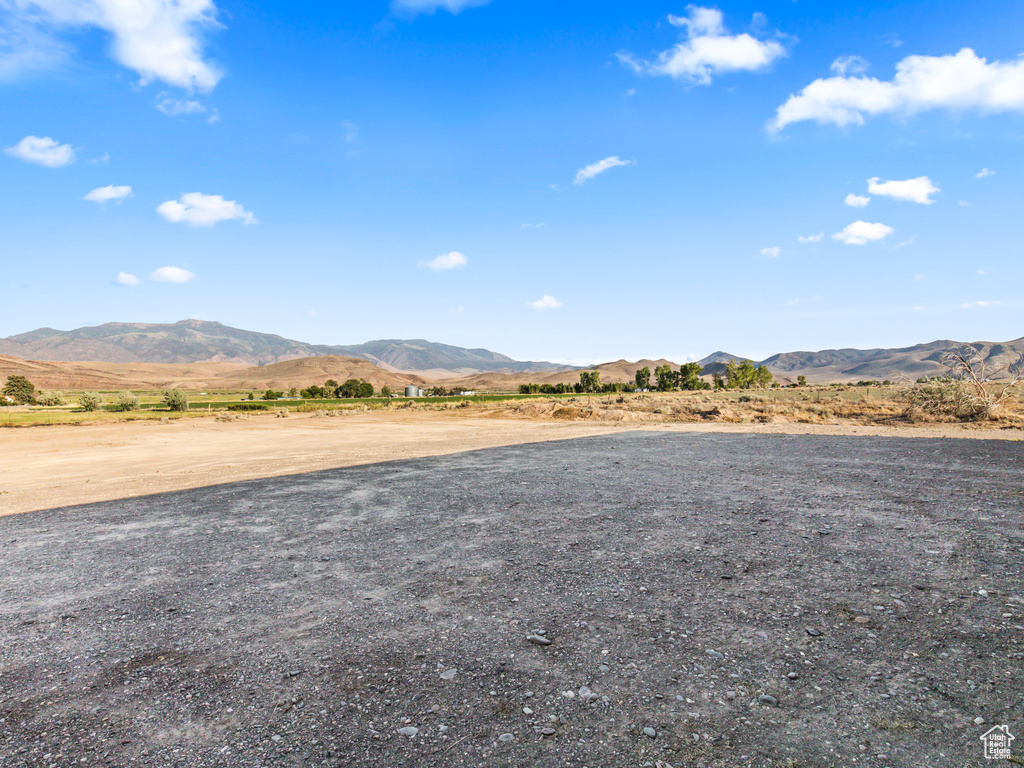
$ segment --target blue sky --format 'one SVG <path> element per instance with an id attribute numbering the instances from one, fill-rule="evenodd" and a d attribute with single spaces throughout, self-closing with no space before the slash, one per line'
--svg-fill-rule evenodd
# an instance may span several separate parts
<path id="1" fill-rule="evenodd" d="M 584 362 L 646 357 L 694 358 L 718 349 L 758 358 L 788 350 L 909 345 L 938 338 L 1006 340 L 1022 336 L 1024 158 L 1024 3 L 866 2 L 852 6 L 775 0 L 710 4 L 417 0 L 324 4 L 218 0 L 0 0 L 0 248 L 4 299 L 0 335 L 115 321 L 171 322 L 193 316 L 317 343 L 356 343 L 375 338 L 420 338 L 499 351 L 517 358 Z"/>

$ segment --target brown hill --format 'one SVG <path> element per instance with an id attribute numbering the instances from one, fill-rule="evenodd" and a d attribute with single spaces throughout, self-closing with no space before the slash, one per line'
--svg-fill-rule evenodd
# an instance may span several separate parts
<path id="1" fill-rule="evenodd" d="M 220 376 L 243 367 L 232 363 L 215 362 L 186 364 L 167 364 L 35 361 L 0 354 L 0 379 L 14 374 L 25 376 L 39 389 L 80 390 L 156 389 L 180 387 L 192 389 L 215 388 Z"/>
<path id="2" fill-rule="evenodd" d="M 289 360 L 262 366 L 250 367 L 229 372 L 219 377 L 217 388 L 227 388 L 264 390 L 269 388 L 283 390 L 295 387 L 300 388 L 315 384 L 321 385 L 328 379 L 333 379 L 341 383 L 349 379 L 362 379 L 371 383 L 377 388 L 386 385 L 393 390 L 403 389 L 407 385 L 427 386 L 431 383 L 421 376 L 386 371 L 364 359 L 328 355 L 323 356 Z"/>

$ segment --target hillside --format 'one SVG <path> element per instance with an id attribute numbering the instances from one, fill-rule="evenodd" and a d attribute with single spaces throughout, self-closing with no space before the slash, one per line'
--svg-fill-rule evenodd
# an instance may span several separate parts
<path id="1" fill-rule="evenodd" d="M 331 378 L 341 383 L 349 379 L 363 379 L 373 384 L 376 390 L 385 385 L 397 392 L 403 391 L 406 385 L 429 386 L 429 382 L 423 377 L 387 371 L 366 360 L 356 358 L 330 355 L 284 361 L 263 366 L 250 367 L 225 373 L 218 378 L 217 388 L 236 388 L 242 390 L 254 390 L 302 388 L 314 384 L 321 384 Z"/>
<path id="2" fill-rule="evenodd" d="M 24 359 L 71 362 L 86 360 L 107 363 L 142 363 L 175 364 L 206 362 L 226 362 L 252 366 L 303 358 L 329 355 L 362 358 L 391 371 L 433 371 L 440 378 L 491 371 L 515 372 L 549 370 L 565 367 L 549 362 L 521 362 L 485 349 L 468 349 L 422 340 L 381 340 L 346 346 L 314 345 L 274 335 L 234 328 L 213 321 L 184 320 L 172 324 L 112 323 L 66 331 L 44 328 L 0 339 L 0 353 Z"/>

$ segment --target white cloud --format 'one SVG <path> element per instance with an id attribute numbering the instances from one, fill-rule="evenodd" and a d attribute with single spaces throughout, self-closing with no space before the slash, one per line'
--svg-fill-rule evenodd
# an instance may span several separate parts
<path id="1" fill-rule="evenodd" d="M 863 245 L 869 242 L 882 240 L 894 232 L 892 228 L 880 223 L 870 223 L 858 220 L 844 228 L 841 232 L 832 235 L 833 239 L 848 245 Z"/>
<path id="2" fill-rule="evenodd" d="M 119 272 L 114 281 L 117 284 L 123 286 L 133 286 L 138 285 L 140 281 L 135 275 L 123 272 Z"/>
<path id="3" fill-rule="evenodd" d="M 971 203 L 966 200 L 962 199 L 958 201 L 958 206 L 961 207 L 972 207 Z"/>
<path id="4" fill-rule="evenodd" d="M 110 162 L 111 157 L 109 153 L 104 153 L 102 156 L 88 160 L 89 164 L 106 164 Z"/>
<path id="5" fill-rule="evenodd" d="M 710 84 L 713 75 L 733 71 L 756 71 L 765 68 L 777 59 L 786 55 L 786 49 L 776 41 L 761 41 L 748 34 L 729 35 L 724 27 L 722 11 L 692 5 L 688 7 L 689 15 L 685 17 L 668 16 L 669 23 L 686 30 L 686 40 L 659 54 L 656 62 L 638 61 L 629 53 L 621 52 L 617 55 L 621 62 L 639 74 L 666 75 L 677 79 L 706 85 Z"/>
<path id="6" fill-rule="evenodd" d="M 343 130 L 343 139 L 346 144 L 356 144 L 359 140 L 359 133 L 360 129 L 358 125 L 349 121 L 342 121 L 341 126 Z"/>
<path id="7" fill-rule="evenodd" d="M 173 98 L 165 94 L 160 94 L 155 107 L 164 114 L 168 116 L 177 116 L 189 114 L 203 114 L 207 112 L 207 108 L 199 102 L 192 100 L 181 100 Z"/>
<path id="8" fill-rule="evenodd" d="M 852 207 L 867 207 L 871 201 L 869 197 L 855 195 L 857 194 L 849 193 L 845 199 L 845 205 Z"/>
<path id="9" fill-rule="evenodd" d="M 835 59 L 830 68 L 835 73 L 840 76 L 854 75 L 864 73 L 868 68 L 868 62 L 859 56 L 843 56 Z"/>
<path id="10" fill-rule="evenodd" d="M 252 213 L 247 211 L 238 202 L 225 200 L 221 195 L 208 195 L 197 192 L 182 194 L 180 201 L 168 201 L 158 206 L 157 211 L 163 218 L 173 223 L 184 223 L 196 226 L 211 226 L 221 221 L 239 219 L 246 225 L 259 223 Z"/>
<path id="11" fill-rule="evenodd" d="M 976 178 L 984 178 L 996 175 L 998 172 L 991 170 L 987 168 L 983 168 L 977 175 L 976 173 Z"/>
<path id="12" fill-rule="evenodd" d="M 602 173 L 614 167 L 621 166 L 631 165 L 632 161 L 623 160 L 616 156 L 612 156 L 588 166 L 579 171 L 575 177 L 574 184 L 580 185 Z"/>
<path id="13" fill-rule="evenodd" d="M 392 12 L 400 16 L 413 16 L 419 14 L 431 14 L 440 9 L 448 11 L 453 14 L 457 14 L 466 9 L 483 6 L 489 4 L 490 0 L 392 0 L 391 7 Z"/>
<path id="14" fill-rule="evenodd" d="M 880 182 L 879 178 L 872 178 L 868 180 L 870 194 L 881 196 L 888 196 L 897 200 L 906 201 L 929 205 L 935 202 L 930 196 L 940 192 L 939 188 L 935 186 L 927 176 L 901 181 L 892 181 Z"/>
<path id="15" fill-rule="evenodd" d="M 150 275 L 150 279 L 157 282 L 176 283 L 184 283 L 196 277 L 194 273 L 178 267 L 170 266 L 166 266 L 158 269 Z"/>
<path id="16" fill-rule="evenodd" d="M 428 262 L 419 262 L 419 266 L 423 267 L 436 271 L 450 270 L 464 266 L 468 263 L 467 257 L 458 251 L 453 251 L 449 253 L 440 255 Z"/>
<path id="17" fill-rule="evenodd" d="M 74 150 L 70 144 L 60 144 L 51 138 L 30 135 L 23 138 L 17 145 L 4 149 L 6 154 L 26 162 L 37 164 L 52 168 L 63 167 L 76 161 Z"/>
<path id="18" fill-rule="evenodd" d="M 67 47 L 55 40 L 54 33 L 63 28 L 96 27 L 111 33 L 113 56 L 123 65 L 136 71 L 145 83 L 156 80 L 186 89 L 208 91 L 216 85 L 222 75 L 218 68 L 203 58 L 201 35 L 202 29 L 217 27 L 216 10 L 213 0 L 8 0 L 2 3 L 5 12 L 0 22 L 31 29 L 34 35 L 21 35 L 18 48 L 10 54 L 22 58 L 67 51 Z"/>
<path id="19" fill-rule="evenodd" d="M 790 299 L 785 302 L 785 306 L 793 306 L 797 305 L 801 303 L 801 300 L 798 298 L 793 298 L 795 299 Z"/>
<path id="20" fill-rule="evenodd" d="M 543 228 L 545 225 L 545 223 L 542 222 L 538 223 L 525 223 L 521 225 L 521 229 L 539 228 Z"/>
<path id="21" fill-rule="evenodd" d="M 760 250 L 760 254 L 766 258 L 772 259 L 773 258 L 777 258 L 780 254 L 782 249 L 776 246 L 774 247 L 767 247 Z"/>
<path id="22" fill-rule="evenodd" d="M 119 203 L 126 198 L 132 196 L 132 190 L 131 186 L 117 186 L 110 185 L 94 189 L 84 196 L 83 200 L 104 203 L 110 200 L 115 200 Z"/>
<path id="23" fill-rule="evenodd" d="M 978 269 L 976 273 L 979 275 L 983 276 L 986 274 L 985 270 Z"/>
<path id="24" fill-rule="evenodd" d="M 555 309 L 561 307 L 562 303 L 550 295 L 545 294 L 541 299 L 529 303 L 528 307 L 538 311 L 544 311 L 550 309 Z"/>
<path id="25" fill-rule="evenodd" d="M 963 303 L 959 306 L 964 309 L 997 307 L 1003 303 L 999 301 L 975 301 L 977 302 Z"/>
<path id="26" fill-rule="evenodd" d="M 807 236 L 798 236 L 798 242 L 804 244 L 817 243 L 822 241 L 824 237 L 824 232 L 815 235 Z"/>
<path id="27" fill-rule="evenodd" d="M 769 130 L 776 132 L 793 123 L 809 120 L 841 126 L 864 124 L 865 116 L 889 113 L 910 115 L 934 109 L 965 110 L 973 109 L 986 113 L 1024 110 L 1024 59 L 1008 62 L 987 62 L 968 47 L 954 55 L 938 56 L 909 56 L 898 62 L 893 80 L 886 81 L 860 76 L 840 76 L 815 80 L 779 107 L 776 116 L 768 125 Z"/>
<path id="28" fill-rule="evenodd" d="M 892 248 L 897 249 L 905 247 L 913 244 L 916 239 L 916 235 L 915 235 L 899 243 Z"/>

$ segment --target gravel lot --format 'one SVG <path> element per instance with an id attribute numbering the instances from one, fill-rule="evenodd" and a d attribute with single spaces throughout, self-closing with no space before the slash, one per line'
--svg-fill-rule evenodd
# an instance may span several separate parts
<path id="1" fill-rule="evenodd" d="M 7 766 L 732 766 L 984 766 L 980 734 L 1002 723 L 1024 744 L 1024 456 L 1021 443 L 977 440 L 633 432 L 282 477 L 0 518 L 0 765 Z"/>

